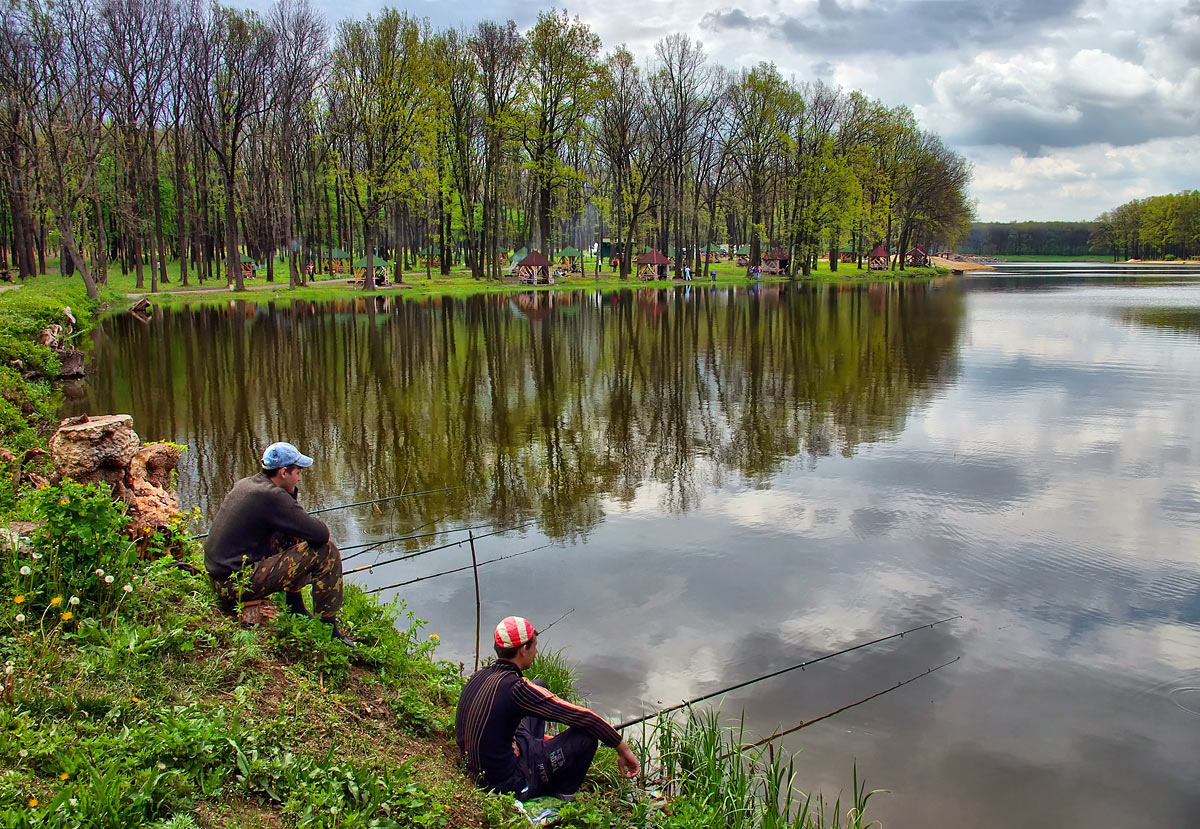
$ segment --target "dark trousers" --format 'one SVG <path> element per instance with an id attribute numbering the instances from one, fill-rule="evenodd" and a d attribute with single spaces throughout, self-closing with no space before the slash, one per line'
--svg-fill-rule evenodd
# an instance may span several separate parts
<path id="1" fill-rule="evenodd" d="M 545 740 L 546 720 L 528 715 L 521 722 L 514 737 L 520 752 L 519 762 L 526 781 L 526 790 L 516 792 L 518 799 L 527 800 L 544 795 L 576 793 L 583 782 L 598 746 L 596 738 L 577 728 L 570 727 L 555 737 Z M 533 680 L 537 684 L 545 686 L 540 680 Z"/>

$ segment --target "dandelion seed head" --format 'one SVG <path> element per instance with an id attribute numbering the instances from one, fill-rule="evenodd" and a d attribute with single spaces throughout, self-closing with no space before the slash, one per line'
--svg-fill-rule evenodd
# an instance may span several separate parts
<path id="1" fill-rule="evenodd" d="M 32 572 L 30 567 L 26 565 L 21 567 L 19 572 L 23 576 L 29 576 Z"/>
<path id="2" fill-rule="evenodd" d="M 107 584 L 112 584 L 115 579 L 111 574 L 104 577 L 104 582 Z"/>

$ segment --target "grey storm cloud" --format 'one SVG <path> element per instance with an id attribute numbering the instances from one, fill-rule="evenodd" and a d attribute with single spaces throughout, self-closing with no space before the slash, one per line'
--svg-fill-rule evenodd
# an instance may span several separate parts
<path id="1" fill-rule="evenodd" d="M 1092 105 L 1078 106 L 1078 117 L 1068 122 L 1063 122 L 1031 115 L 1019 115 L 983 109 L 975 114 L 953 137 L 965 144 L 999 144 L 1018 148 L 1029 155 L 1036 155 L 1046 148 L 1073 147 L 1101 142 L 1119 146 L 1133 146 L 1153 139 L 1193 135 L 1196 129 L 1195 123 L 1162 118 L 1161 109 L 1154 100 L 1116 107 Z M 971 101 L 962 101 L 968 107 Z M 979 107 L 987 107 L 981 101 Z"/>
<path id="2" fill-rule="evenodd" d="M 816 0 L 816 14 L 752 15 L 737 7 L 706 13 L 701 20 L 701 27 L 714 32 L 738 29 L 775 36 L 792 46 L 807 51 L 841 55 L 848 42 L 870 43 L 873 49 L 904 55 L 945 47 L 948 42 L 984 37 L 993 44 L 1011 37 L 1023 36 L 1029 27 L 1071 16 L 1083 0 L 926 0 L 915 2 L 884 0 L 853 7 L 841 5 L 837 0 Z"/>

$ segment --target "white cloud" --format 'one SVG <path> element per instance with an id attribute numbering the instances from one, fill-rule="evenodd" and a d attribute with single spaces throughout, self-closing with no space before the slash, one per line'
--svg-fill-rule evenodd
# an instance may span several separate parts
<path id="1" fill-rule="evenodd" d="M 1151 140 L 1139 145 L 1120 147 L 1104 144 L 1048 150 L 1041 155 L 1027 155 L 1007 147 L 973 146 L 960 149 L 974 163 L 975 175 L 972 191 L 978 200 L 978 213 L 981 219 L 998 221 L 1027 220 L 1089 220 L 1109 209 L 1132 199 L 1160 193 L 1175 192 L 1200 181 L 1200 140 L 1189 137 Z"/>

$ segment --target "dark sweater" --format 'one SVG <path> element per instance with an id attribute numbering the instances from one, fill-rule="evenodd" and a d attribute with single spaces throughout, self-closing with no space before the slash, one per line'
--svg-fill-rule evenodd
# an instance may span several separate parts
<path id="1" fill-rule="evenodd" d="M 485 785 L 501 789 L 517 774 L 518 762 L 514 749 L 514 736 L 522 718 L 529 715 L 579 728 L 608 746 L 615 747 L 621 742 L 620 734 L 608 723 L 592 711 L 566 702 L 545 689 L 529 683 L 515 664 L 506 660 L 498 660 L 473 674 L 461 693 L 456 715 L 456 739 L 470 772 Z"/>
<path id="2" fill-rule="evenodd" d="M 243 558 L 252 564 L 270 555 L 269 541 L 273 533 L 279 532 L 308 542 L 313 546 L 322 546 L 329 540 L 329 530 L 325 524 L 307 513 L 298 503 L 296 496 L 275 485 L 264 472 L 239 480 L 222 502 L 205 541 L 205 566 L 211 577 L 219 581 L 227 578 L 242 567 Z"/>

